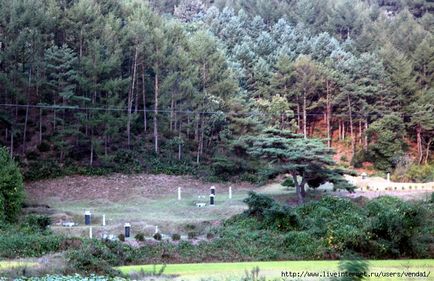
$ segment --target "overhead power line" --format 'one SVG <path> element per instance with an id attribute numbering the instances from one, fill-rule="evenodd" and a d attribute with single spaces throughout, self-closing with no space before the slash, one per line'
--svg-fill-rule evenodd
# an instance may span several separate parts
<path id="1" fill-rule="evenodd" d="M 14 104 L 0 104 L 0 107 L 28 108 L 34 108 L 52 110 L 66 110 L 89 111 L 107 111 L 124 112 L 128 112 L 128 108 L 102 107 L 82 107 L 76 106 L 54 105 L 48 105 L 42 104 L 36 105 Z M 143 108 L 141 109 L 132 109 L 132 112 L 167 113 L 192 114 L 210 115 L 225 114 L 232 114 L 246 116 L 262 116 L 267 114 L 256 112 L 243 113 L 216 111 L 202 111 L 180 110 L 168 110 L 160 109 L 155 111 L 154 109 Z M 352 116 L 365 118 L 369 116 L 378 116 L 382 114 L 374 113 L 368 113 L 362 114 L 353 112 Z M 324 116 L 324 113 L 306 113 L 307 116 Z M 334 116 L 348 116 L 348 114 L 344 113 L 335 113 Z M 415 116 L 410 114 L 401 114 L 402 117 L 410 117 Z"/>

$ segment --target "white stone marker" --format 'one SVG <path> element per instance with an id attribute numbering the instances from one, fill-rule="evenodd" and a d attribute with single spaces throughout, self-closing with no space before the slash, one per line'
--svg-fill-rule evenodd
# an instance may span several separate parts
<path id="1" fill-rule="evenodd" d="M 106 221 L 105 214 L 103 214 L 102 221 L 102 225 L 105 226 L 106 225 Z"/>
<path id="2" fill-rule="evenodd" d="M 178 187 L 178 200 L 181 200 L 181 187 Z"/>
<path id="3" fill-rule="evenodd" d="M 387 173 L 387 181 L 390 182 L 390 173 Z"/>
<path id="4" fill-rule="evenodd" d="M 155 234 L 158 233 L 158 226 L 156 226 L 155 229 Z"/>
<path id="5" fill-rule="evenodd" d="M 232 188 L 230 185 L 229 190 L 229 199 L 232 199 Z"/>
<path id="6" fill-rule="evenodd" d="M 92 239 L 93 235 L 92 231 L 92 227 L 90 227 L 89 230 L 89 238 Z"/>

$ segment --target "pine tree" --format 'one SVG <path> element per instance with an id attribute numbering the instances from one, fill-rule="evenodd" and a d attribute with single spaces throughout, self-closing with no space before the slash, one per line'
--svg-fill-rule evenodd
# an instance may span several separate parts
<path id="1" fill-rule="evenodd" d="M 327 148 L 321 140 L 315 139 L 306 139 L 301 135 L 297 135 L 285 130 L 268 129 L 258 136 L 247 136 L 243 138 L 240 144 L 249 154 L 255 157 L 259 157 L 266 161 L 280 173 L 290 173 L 294 182 L 299 204 L 303 204 L 306 193 L 306 183 L 311 188 L 316 188 L 325 182 L 329 181 L 335 184 L 335 188 L 343 188 L 351 190 L 352 186 L 341 177 L 341 172 L 330 168 L 334 164 L 332 157 L 334 153 L 331 149 Z"/>
<path id="2" fill-rule="evenodd" d="M 76 53 L 66 45 L 60 47 L 56 46 L 50 47 L 45 53 L 45 64 L 47 79 L 46 83 L 50 90 L 51 96 L 46 98 L 56 105 L 62 109 L 53 109 L 53 130 L 54 140 L 59 150 L 59 158 L 62 162 L 73 147 L 73 142 L 67 141 L 71 137 L 79 138 L 80 130 L 70 123 L 77 120 L 72 116 L 68 116 L 66 107 L 75 107 L 79 106 L 81 98 L 77 95 L 76 88 L 78 77 L 77 69 L 78 59 Z"/>
<path id="3" fill-rule="evenodd" d="M 23 179 L 19 169 L 17 165 L 14 161 L 9 155 L 6 149 L 0 146 L 0 222 L 5 222 L 14 223 L 19 216 L 24 198 L 24 190 Z"/>
<path id="4" fill-rule="evenodd" d="M 416 135 L 417 150 L 418 152 L 417 161 L 419 164 L 423 162 L 426 164 L 428 163 L 430 155 L 431 147 L 433 143 L 434 135 L 434 92 L 431 88 L 429 91 L 423 92 L 417 100 L 410 106 L 411 118 L 411 126 L 415 129 Z M 425 148 L 423 147 L 425 144 Z"/>
<path id="5" fill-rule="evenodd" d="M 310 57 L 306 56 L 299 56 L 295 62 L 293 66 L 293 71 L 292 75 L 294 80 L 294 88 L 298 93 L 296 102 L 297 106 L 297 124 L 300 129 L 302 123 L 303 133 L 304 137 L 307 138 L 308 134 L 307 128 L 308 124 L 307 112 L 313 99 L 313 95 L 317 93 L 317 89 L 320 85 L 319 72 L 316 64 Z"/>

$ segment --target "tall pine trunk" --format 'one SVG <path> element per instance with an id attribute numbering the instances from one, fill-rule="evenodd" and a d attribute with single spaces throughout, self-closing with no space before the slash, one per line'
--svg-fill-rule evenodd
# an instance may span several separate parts
<path id="1" fill-rule="evenodd" d="M 297 97 L 297 133 L 299 133 L 301 129 L 301 121 L 300 104 L 298 94 Z"/>
<path id="2" fill-rule="evenodd" d="M 143 64 L 142 66 L 142 89 L 143 107 L 144 110 L 143 115 L 143 120 L 144 132 L 146 136 L 147 126 L 147 119 L 146 102 L 146 92 L 145 75 L 145 69 Z"/>
<path id="3" fill-rule="evenodd" d="M 157 62 L 156 64 L 156 71 L 154 81 L 154 92 L 155 90 L 154 99 L 154 107 L 153 126 L 154 150 L 157 155 L 159 152 L 159 145 L 158 140 L 159 142 L 158 135 L 158 107 L 159 87 L 159 66 Z"/>
<path id="4" fill-rule="evenodd" d="M 136 46 L 135 50 L 132 73 L 132 80 L 130 90 L 128 97 L 128 112 L 127 131 L 127 137 L 128 147 L 132 146 L 131 145 L 131 131 L 132 107 L 134 90 L 135 86 L 136 74 L 137 61 L 138 51 Z"/>
<path id="5" fill-rule="evenodd" d="M 327 144 L 330 149 L 332 143 L 331 124 L 331 120 L 332 108 L 330 98 L 330 88 L 329 81 L 327 81 L 326 96 L 326 115 L 327 133 Z"/>
<path id="6" fill-rule="evenodd" d="M 428 164 L 429 160 L 430 152 L 430 147 L 432 142 L 432 138 L 429 138 L 428 142 L 427 143 L 426 149 L 425 162 L 423 163 Z"/>
<path id="7" fill-rule="evenodd" d="M 303 129 L 304 139 L 307 139 L 307 108 L 306 109 L 307 105 L 306 91 L 304 91 L 303 96 Z"/>
<path id="8" fill-rule="evenodd" d="M 349 113 L 350 128 L 351 140 L 351 154 L 352 152 L 351 158 L 354 156 L 355 152 L 355 140 L 354 129 L 352 113 L 352 107 L 351 100 L 349 96 L 349 94 L 347 97 Z"/>
<path id="9" fill-rule="evenodd" d="M 202 135 L 201 130 L 203 130 L 204 129 L 200 127 L 200 124 L 202 124 L 201 120 L 203 117 L 202 118 L 200 114 L 198 116 L 196 131 L 197 139 L 197 146 L 196 163 L 198 164 L 200 163 L 201 147 L 202 138 L 201 137 Z"/>
<path id="10" fill-rule="evenodd" d="M 417 136 L 417 140 L 418 158 L 418 163 L 421 164 L 423 159 L 423 150 L 422 143 L 421 130 L 422 132 L 420 125 L 418 125 L 416 129 Z"/>
<path id="11" fill-rule="evenodd" d="M 367 134 L 368 126 L 368 120 L 366 117 L 365 122 L 364 138 L 364 150 L 367 151 L 368 149 L 368 138 Z"/>

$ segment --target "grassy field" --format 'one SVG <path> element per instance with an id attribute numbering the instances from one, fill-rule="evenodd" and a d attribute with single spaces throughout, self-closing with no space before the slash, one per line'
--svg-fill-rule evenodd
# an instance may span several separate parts
<path id="1" fill-rule="evenodd" d="M 282 271 L 300 274 L 304 274 L 305 272 L 322 274 L 324 272 L 338 272 L 339 261 L 281 261 L 277 262 L 256 262 L 234 263 L 217 263 L 185 264 L 169 264 L 164 270 L 163 274 L 172 276 L 178 280 L 200 280 L 205 278 L 221 280 L 233 277 L 241 277 L 246 276 L 246 271 L 251 272 L 255 267 L 259 267 L 259 276 L 265 277 L 268 280 L 329 280 L 329 278 L 314 277 L 292 278 L 281 278 Z M 369 271 L 373 273 L 386 272 L 424 272 L 431 274 L 426 278 L 394 277 L 396 278 L 385 277 L 381 278 L 373 277 L 364 280 L 374 280 L 378 281 L 395 280 L 434 280 L 434 260 L 369 260 Z M 144 265 L 142 266 L 126 266 L 117 268 L 122 272 L 128 274 L 142 271 L 150 273 L 158 271 L 162 265 Z"/>
<path id="2" fill-rule="evenodd" d="M 31 267 L 35 267 L 39 264 L 38 263 L 25 261 L 0 261 L 0 271 L 5 270 L 9 270 L 14 268 L 18 268 L 27 267 L 25 268 Z"/>

